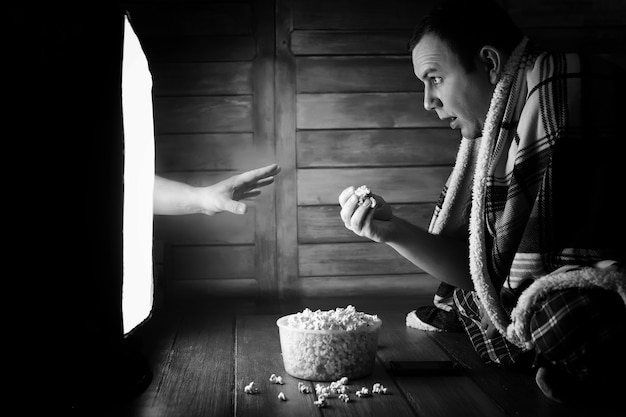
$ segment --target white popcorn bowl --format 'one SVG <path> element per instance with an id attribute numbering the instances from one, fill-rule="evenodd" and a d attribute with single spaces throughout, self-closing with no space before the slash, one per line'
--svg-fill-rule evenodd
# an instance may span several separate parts
<path id="1" fill-rule="evenodd" d="M 279 318 L 276 322 L 279 330 L 281 349 L 285 371 L 291 376 L 302 379 L 316 381 L 335 381 L 345 376 L 350 379 L 354 379 L 367 376 L 373 372 L 378 344 L 379 331 L 382 324 L 380 320 L 371 325 L 362 327 L 356 330 L 318 330 L 298 329 L 288 325 L 288 320 L 293 314 Z"/>

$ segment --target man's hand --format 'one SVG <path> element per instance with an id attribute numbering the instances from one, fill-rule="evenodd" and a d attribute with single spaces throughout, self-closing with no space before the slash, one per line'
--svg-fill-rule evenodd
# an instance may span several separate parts
<path id="1" fill-rule="evenodd" d="M 239 200 L 250 199 L 261 194 L 260 188 L 267 186 L 274 182 L 274 176 L 280 172 L 280 167 L 275 164 L 274 164 L 248 171 L 234 176 L 210 186 L 205 187 L 198 189 L 200 205 L 199 212 L 207 215 L 211 215 L 222 212 L 230 212 L 236 214 L 244 214 L 247 210 L 247 205 Z"/>
<path id="2" fill-rule="evenodd" d="M 342 191 L 339 197 L 339 202 L 342 208 L 340 214 L 341 218 L 348 229 L 353 231 L 357 235 L 362 236 L 377 242 L 385 242 L 386 237 L 392 226 L 391 222 L 392 214 L 390 206 L 379 196 L 371 194 L 376 201 L 376 207 L 372 208 L 372 202 L 370 198 L 365 198 L 359 206 L 359 199 L 355 192 L 355 188 L 351 186 Z"/>

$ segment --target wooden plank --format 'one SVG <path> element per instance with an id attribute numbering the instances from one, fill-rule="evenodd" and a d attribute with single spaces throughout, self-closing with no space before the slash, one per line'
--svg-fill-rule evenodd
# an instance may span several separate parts
<path id="1" fill-rule="evenodd" d="M 432 303 L 433 293 L 426 295 L 414 294 L 408 291 L 400 295 L 390 295 L 378 294 L 359 296 L 345 295 L 336 293 L 331 296 L 304 296 L 281 300 L 280 307 L 280 311 L 284 314 L 289 314 L 301 311 L 306 307 L 314 311 L 318 309 L 322 310 L 326 310 L 353 305 L 357 311 L 362 311 L 371 314 L 376 314 L 382 317 L 382 312 L 387 312 L 400 313 L 404 314 L 412 310 L 417 306 Z"/>
<path id="2" fill-rule="evenodd" d="M 275 154 L 274 67 L 274 33 L 275 29 L 274 22 L 275 5 L 273 0 L 254 0 L 254 23 L 257 49 L 253 67 L 253 122 L 255 149 L 257 153 L 257 159 L 261 155 L 267 155 L 275 162 Z M 262 295 L 268 299 L 277 297 L 278 280 L 276 276 L 275 260 L 277 247 L 276 238 L 276 207 L 274 195 L 275 187 L 268 187 L 263 190 L 263 196 L 257 200 L 258 207 L 255 211 L 255 276 L 259 284 Z"/>
<path id="3" fill-rule="evenodd" d="M 590 409 L 560 404 L 546 398 L 534 381 L 534 373 L 525 373 L 521 371 L 509 370 L 484 364 L 472 348 L 466 333 L 428 333 L 428 336 L 439 344 L 454 358 L 466 368 L 465 373 L 491 397 L 507 415 L 516 415 L 522 417 L 534 417 L 538 415 L 556 417 L 581 417 L 590 415 Z M 616 417 L 620 414 L 613 410 L 607 409 L 599 403 L 595 412 L 603 415 Z M 537 414 L 540 409 L 542 414 Z"/>
<path id="4" fill-rule="evenodd" d="M 524 30 L 528 35 L 539 47 L 554 51 L 571 52 L 579 52 L 592 54 L 611 53 L 626 53 L 626 42 L 623 41 L 626 34 L 626 24 L 619 27 L 598 27 L 584 28 L 580 27 L 562 28 L 528 28 Z"/>
<path id="5" fill-rule="evenodd" d="M 415 25 L 420 16 L 424 15 L 434 2 L 434 0 L 423 0 L 418 2 L 403 0 L 391 0 L 383 2 L 376 0 L 361 0 L 356 8 L 353 0 L 294 0 L 294 28 L 299 29 L 378 29 L 412 29 Z"/>
<path id="6" fill-rule="evenodd" d="M 387 368 L 389 361 L 412 361 L 445 360 L 450 359 L 448 353 L 429 337 L 427 332 L 421 331 L 406 327 L 406 311 L 398 312 L 388 311 L 377 313 L 383 322 L 380 335 L 378 357 Z"/>
<path id="7" fill-rule="evenodd" d="M 401 203 L 416 203 L 437 201 L 443 186 L 453 167 L 408 167 L 406 168 L 321 169 L 304 169 L 298 170 L 298 205 L 317 205 L 338 204 L 338 198 L 341 192 L 349 186 L 359 186 L 366 183 L 373 193 L 380 195 L 390 204 Z"/>
<path id="8" fill-rule="evenodd" d="M 279 316 L 249 316 L 245 315 L 236 317 L 236 329 L 235 400 L 235 416 L 276 416 L 317 415 L 319 412 L 313 402 L 315 398 L 314 394 L 303 394 L 298 391 L 298 380 L 284 372 L 284 367 L 280 353 L 280 346 L 278 328 L 275 323 Z M 244 393 L 244 387 L 253 381 L 259 389 L 259 393 L 254 395 Z M 269 382 L 269 378 L 271 374 L 281 375 L 285 384 L 280 385 Z M 288 401 L 282 401 L 277 398 L 279 392 L 283 392 Z M 315 393 L 313 384 L 309 383 L 310 390 Z M 263 349 L 258 348 L 263 345 Z"/>
<path id="9" fill-rule="evenodd" d="M 368 57 L 297 57 L 297 93 L 336 92 L 396 92 L 423 91 L 423 84 L 417 79 L 413 73 L 410 55 L 402 57 L 390 57 L 386 56 Z"/>
<path id="10" fill-rule="evenodd" d="M 151 70 L 154 84 L 153 93 L 154 97 L 173 96 L 229 95 L 252 94 L 252 82 L 251 77 L 252 63 L 247 61 L 240 62 L 180 63 L 159 62 L 152 65 Z"/>
<path id="11" fill-rule="evenodd" d="M 239 36 L 168 36 L 152 35 L 142 38 L 142 46 L 150 64 L 161 62 L 202 62 L 225 61 L 251 61 L 255 54 L 255 37 L 245 35 Z"/>
<path id="12" fill-rule="evenodd" d="M 188 171 L 205 170 L 228 170 L 236 168 L 241 169 L 254 154 L 253 137 L 252 133 L 225 133 L 221 134 L 184 134 L 160 135 L 155 137 L 155 153 L 156 157 L 155 164 L 157 172 L 179 171 L 184 170 Z"/>
<path id="13" fill-rule="evenodd" d="M 610 27 L 600 27 L 536 28 L 525 28 L 524 32 L 536 43 L 538 47 L 556 51 L 569 52 L 578 52 L 594 54 L 609 53 L 620 53 L 622 54 L 626 52 L 626 42 L 624 42 L 626 31 L 626 26 L 622 21 L 622 26 Z"/>
<path id="14" fill-rule="evenodd" d="M 440 282 L 426 274 L 404 274 L 402 275 L 343 276 L 304 277 L 296 281 L 294 285 L 299 295 L 306 297 L 342 297 L 385 296 L 396 297 L 410 294 L 415 297 L 426 297 L 431 300 L 438 287 Z"/>
<path id="15" fill-rule="evenodd" d="M 166 415 L 168 408 L 168 397 L 174 396 L 170 389 L 161 390 L 162 381 L 171 381 L 176 379 L 176 367 L 173 371 L 168 365 L 175 355 L 176 337 L 182 321 L 181 316 L 174 314 L 155 314 L 145 323 L 132 332 L 128 337 L 134 349 L 143 354 L 150 365 L 152 373 L 152 381 L 144 391 L 132 400 L 119 404 L 120 409 L 114 409 L 118 413 L 110 415 L 131 416 L 145 415 L 148 409 L 150 415 Z M 165 386 L 171 388 L 171 383 Z"/>
<path id="16" fill-rule="evenodd" d="M 214 395 L 217 387 L 231 387 L 234 383 L 233 369 L 234 365 L 232 353 L 234 348 L 233 335 L 233 321 L 222 318 L 214 318 L 208 321 L 205 317 L 189 318 L 184 321 L 178 333 L 174 344 L 166 357 L 168 362 L 163 366 L 164 374 L 152 384 L 158 391 L 151 408 L 156 413 L 150 415 L 167 415 L 176 414 L 195 415 L 228 416 L 232 415 L 233 392 L 228 389 L 220 389 L 220 395 Z"/>
<path id="17" fill-rule="evenodd" d="M 190 3 L 170 2 L 166 4 L 159 4 L 153 0 L 148 4 L 134 4 L 126 8 L 129 12 L 134 29 L 141 35 L 213 35 L 217 34 L 238 35 L 252 33 L 252 12 L 250 4 L 240 3 Z"/>
<path id="18" fill-rule="evenodd" d="M 581 1 L 543 0 L 516 1 L 507 1 L 505 6 L 507 11 L 517 25 L 523 28 L 534 27 L 551 27 L 606 26 L 623 26 L 626 21 L 626 6 L 622 0 L 591 0 Z"/>
<path id="19" fill-rule="evenodd" d="M 441 121 L 434 112 L 428 112 L 423 107 L 423 93 L 366 93 L 344 94 L 298 94 L 297 99 L 297 129 L 336 129 L 369 128 L 416 127 L 443 127 L 447 124 Z"/>
<path id="20" fill-rule="evenodd" d="M 396 376 L 396 381 L 403 391 L 406 398 L 416 410 L 418 415 L 447 417 L 452 415 L 475 416 L 507 416 L 488 395 L 484 392 L 467 376 L 430 376 L 426 377 L 406 376 Z M 380 338 L 378 356 L 382 363 L 387 367 L 390 360 L 412 360 L 416 361 L 437 360 L 445 360 L 449 358 L 448 354 L 430 339 L 427 332 L 405 327 L 405 312 L 397 314 L 383 312 L 380 316 L 383 321 Z"/>
<path id="21" fill-rule="evenodd" d="M 422 272 L 419 268 L 400 255 L 387 245 L 370 242 L 357 242 L 355 243 L 325 244 L 307 244 L 298 246 L 299 272 L 300 277 L 316 276 L 359 275 L 404 274 L 412 274 Z"/>
<path id="22" fill-rule="evenodd" d="M 254 277 L 255 257 L 253 245 L 236 245 L 231 246 L 173 246 L 172 250 L 173 280 L 201 280 L 221 278 L 229 278 L 233 279 Z"/>
<path id="23" fill-rule="evenodd" d="M 297 132 L 297 163 L 300 168 L 322 167 L 391 166 L 426 165 L 453 165 L 460 142 L 460 134 L 456 131 L 446 128 L 382 129 L 358 130 L 306 130 Z"/>
<path id="24" fill-rule="evenodd" d="M 210 216 L 199 214 L 180 216 L 155 216 L 154 223 L 154 238 L 164 240 L 171 244 L 186 245 L 211 244 L 254 244 L 254 229 L 256 208 L 243 215 L 236 215 L 228 213 L 223 213 L 216 216 Z"/>
<path id="25" fill-rule="evenodd" d="M 177 303 L 183 306 L 201 304 L 205 304 L 215 297 L 223 297 L 230 298 L 237 297 L 242 298 L 255 299 L 259 294 L 259 282 L 254 278 L 240 278 L 236 279 L 223 279 L 172 281 L 168 289 L 169 300 L 167 305 L 171 306 Z"/>
<path id="26" fill-rule="evenodd" d="M 288 0 L 277 0 L 276 5 L 276 16 L 275 49 L 276 53 L 275 84 L 276 88 L 275 92 L 276 156 L 282 170 L 276 181 L 276 218 L 280 221 L 276 222 L 277 255 L 276 260 L 280 297 L 285 296 L 285 287 L 297 277 L 297 192 L 296 147 L 296 103 L 295 99 L 296 79 L 295 59 L 289 49 L 290 39 L 292 31 L 292 2 Z"/>
<path id="27" fill-rule="evenodd" d="M 412 30 L 370 32 L 295 30 L 291 36 L 291 50 L 294 55 L 392 55 L 406 56 L 409 54 L 408 43 L 411 37 Z"/>
<path id="28" fill-rule="evenodd" d="M 368 241 L 370 240 L 357 235 L 350 230 L 346 228 L 340 217 L 340 207 L 338 204 L 329 206 L 303 206 L 298 208 L 298 243 L 327 243 Z M 434 203 L 422 203 L 418 204 L 392 204 L 392 210 L 394 215 L 420 227 L 427 229 L 434 209 Z"/>
<path id="29" fill-rule="evenodd" d="M 196 97 L 158 97 L 154 99 L 155 134 L 159 135 L 181 133 L 228 132 L 252 132 L 252 97 L 245 96 L 218 96 Z"/>

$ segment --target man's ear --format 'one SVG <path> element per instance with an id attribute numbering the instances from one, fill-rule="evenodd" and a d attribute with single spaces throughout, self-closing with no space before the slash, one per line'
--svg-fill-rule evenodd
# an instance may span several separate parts
<path id="1" fill-rule="evenodd" d="M 487 45 L 482 47 L 479 53 L 479 58 L 482 66 L 488 74 L 490 82 L 495 86 L 500 79 L 503 72 L 505 60 L 503 55 L 497 48 Z"/>

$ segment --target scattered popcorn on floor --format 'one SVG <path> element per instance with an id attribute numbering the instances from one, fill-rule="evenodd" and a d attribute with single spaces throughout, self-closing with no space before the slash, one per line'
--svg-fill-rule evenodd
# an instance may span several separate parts
<path id="1" fill-rule="evenodd" d="M 283 385 L 284 383 L 282 377 L 274 374 L 272 374 L 269 379 L 270 382 L 277 384 Z"/>
<path id="2" fill-rule="evenodd" d="M 326 400 L 324 399 L 319 399 L 321 400 L 314 401 L 314 405 L 315 405 L 320 408 L 326 406 Z"/>
<path id="3" fill-rule="evenodd" d="M 386 387 L 379 383 L 375 383 L 373 386 L 372 391 L 374 393 L 383 394 L 383 395 L 388 393 L 388 391 Z"/>
<path id="4" fill-rule="evenodd" d="M 317 400 L 313 403 L 318 407 L 325 407 L 329 398 L 337 398 L 342 401 L 347 403 L 352 401 L 349 395 L 350 390 L 348 386 L 348 377 L 343 377 L 326 385 L 319 383 L 315 385 L 315 391 L 317 395 Z M 360 398 L 371 397 L 373 393 L 384 395 L 388 393 L 388 389 L 378 382 L 373 384 L 371 391 L 367 387 L 362 387 L 355 392 L 356 396 Z M 259 391 L 254 382 L 251 382 L 244 387 L 244 392 L 248 394 L 257 394 Z M 303 382 L 298 382 L 298 392 L 306 394 L 312 393 L 309 385 Z M 273 383 L 283 385 L 282 377 L 272 373 L 268 380 Z M 278 397 L 282 402 L 287 400 L 284 392 L 280 391 Z"/>
<path id="5" fill-rule="evenodd" d="M 258 388 L 255 386 L 254 382 L 250 382 L 249 384 L 244 387 L 244 392 L 247 394 L 255 394 L 259 392 Z"/>
<path id="6" fill-rule="evenodd" d="M 370 397 L 371 395 L 369 391 L 370 390 L 365 387 L 362 387 L 358 392 L 357 390 L 356 395 L 361 398 L 362 397 Z"/>

